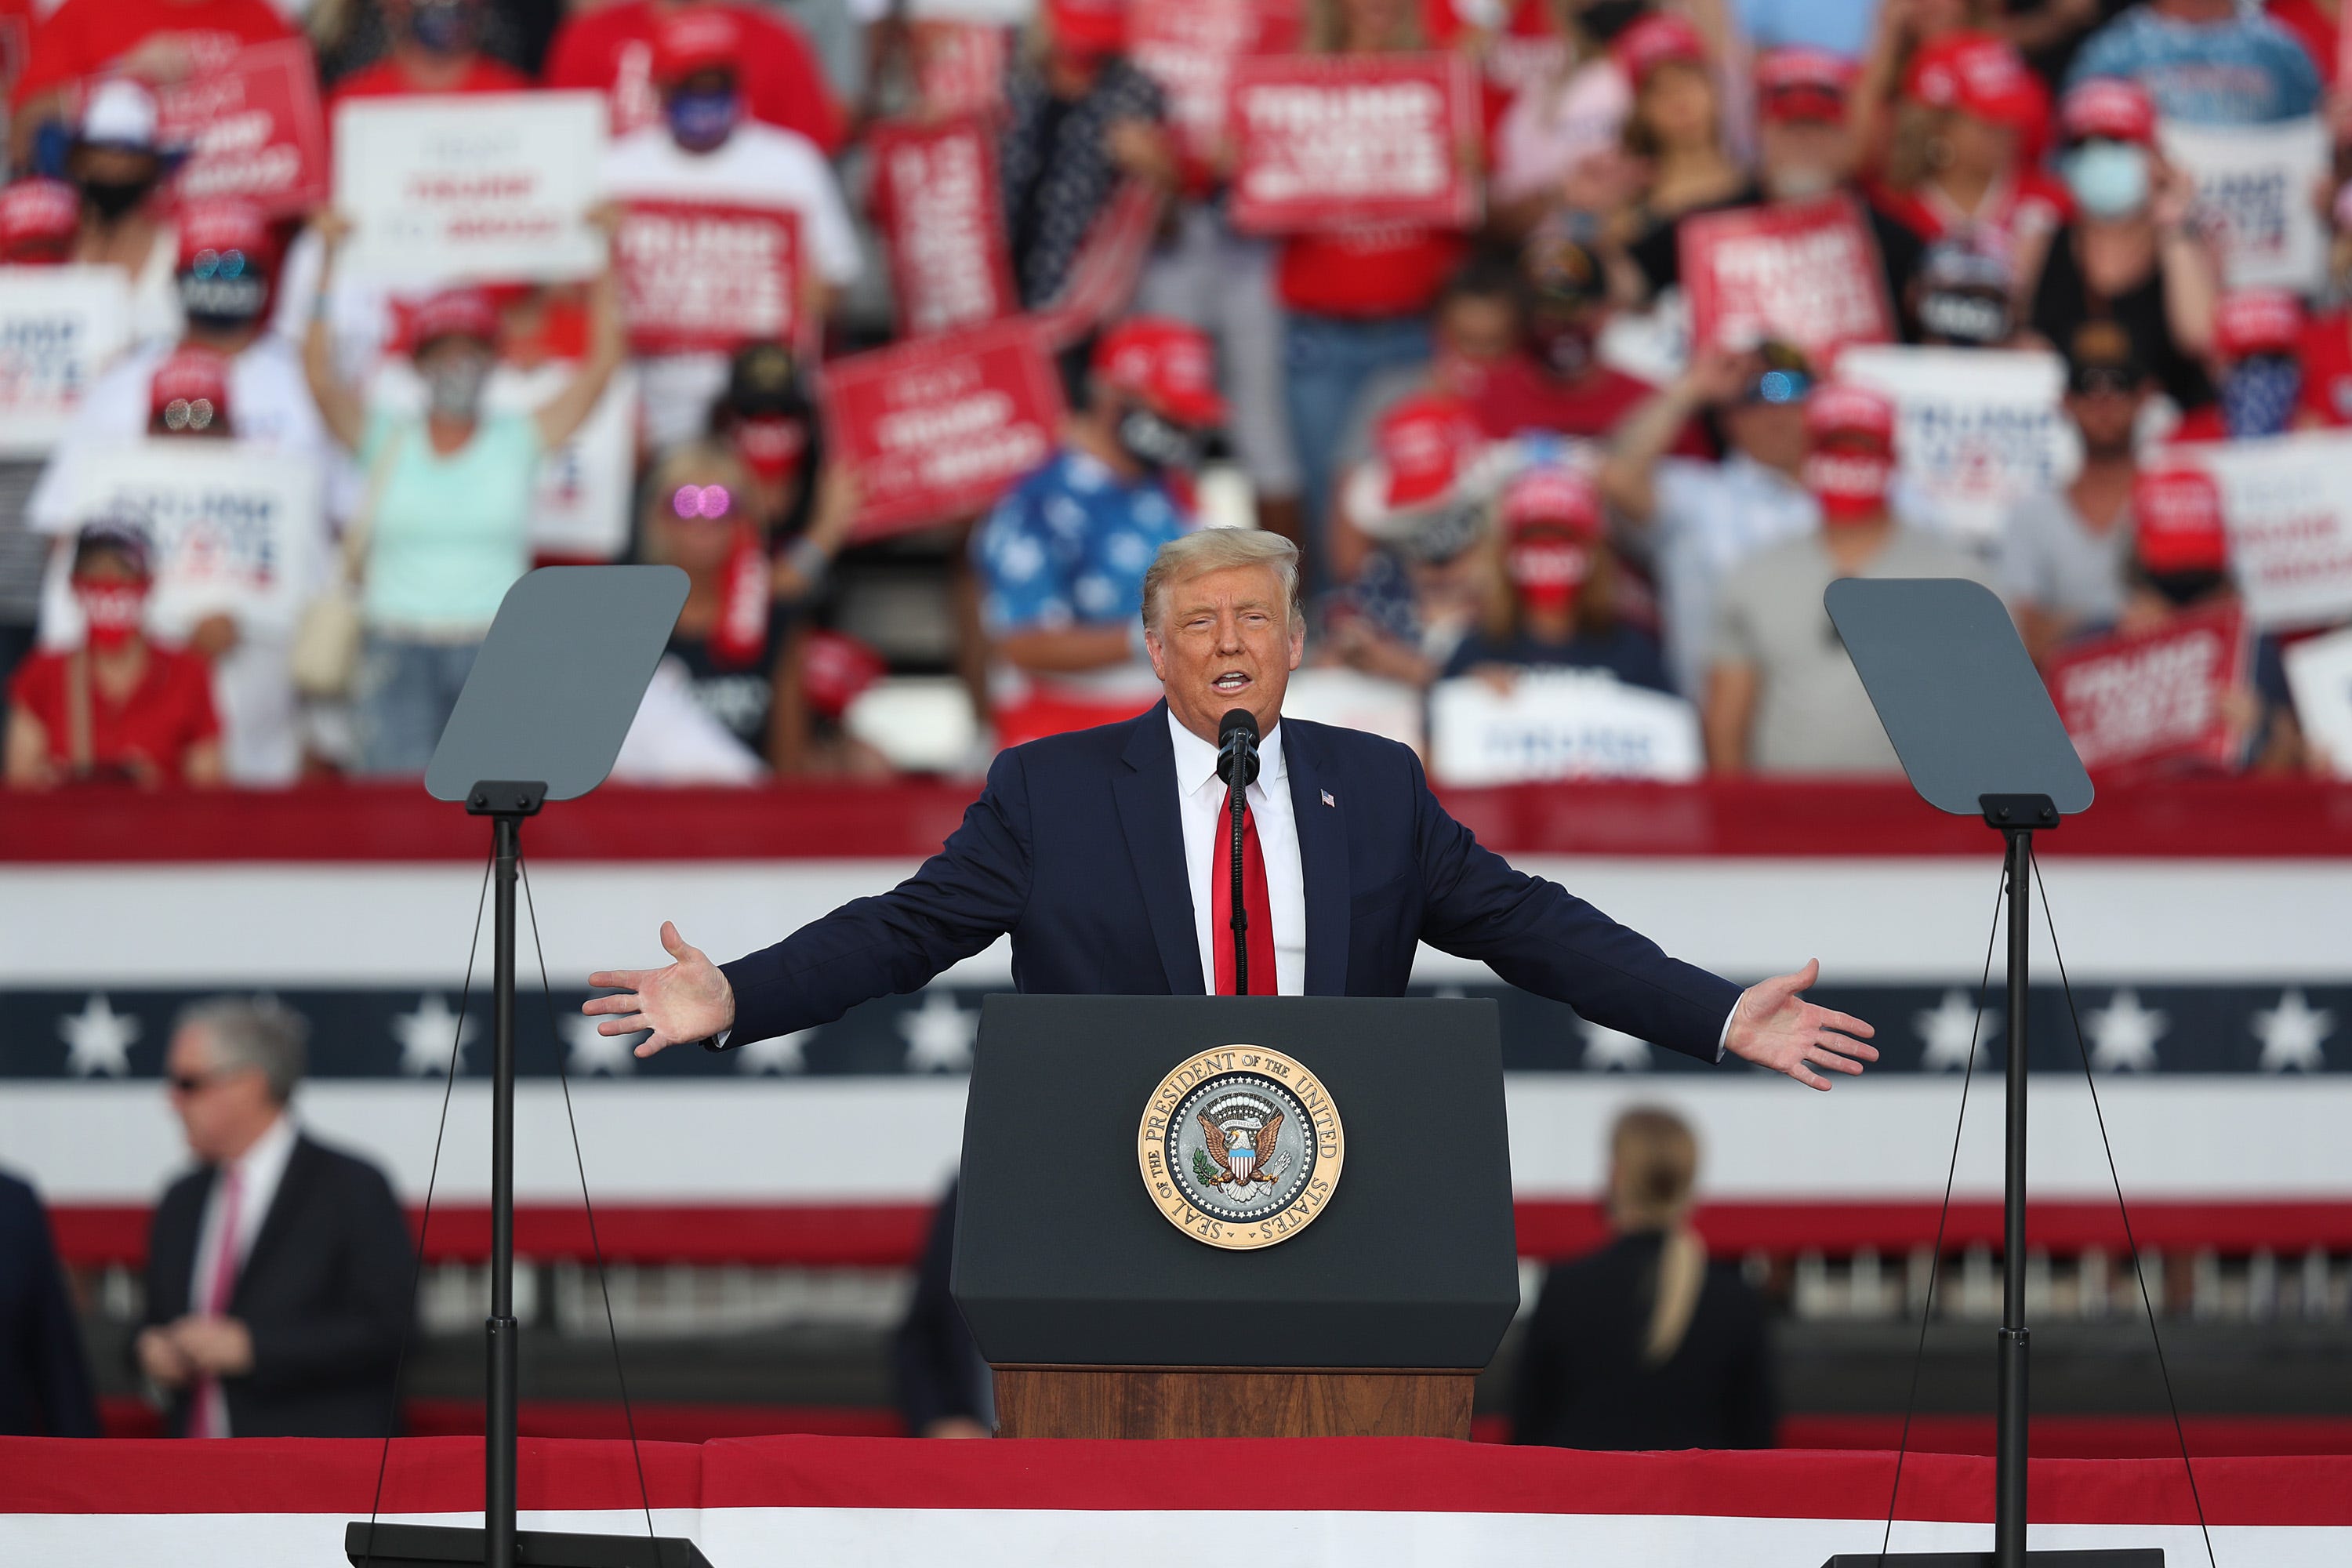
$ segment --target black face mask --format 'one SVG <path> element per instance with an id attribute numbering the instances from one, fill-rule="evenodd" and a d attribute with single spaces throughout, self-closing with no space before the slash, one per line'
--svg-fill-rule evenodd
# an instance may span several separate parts
<path id="1" fill-rule="evenodd" d="M 2226 573 L 2205 571 L 2183 571 L 2161 574 L 2147 574 L 2147 580 L 2153 590 L 2176 608 L 2187 608 L 2208 598 L 2226 585 L 2229 580 Z"/>
<path id="2" fill-rule="evenodd" d="M 1132 460 L 1152 474 L 1171 468 L 1189 470 L 1198 466 L 1203 447 L 1200 435 L 1164 418 L 1148 408 L 1138 405 L 1120 416 L 1114 436 L 1120 449 Z"/>
<path id="3" fill-rule="evenodd" d="M 1927 334 L 1958 343 L 1991 348 L 2006 341 L 2011 331 L 2007 303 L 1999 297 L 1972 290 L 1933 290 L 1921 297 L 1918 309 L 1919 324 Z"/>
<path id="4" fill-rule="evenodd" d="M 1582 376 L 1592 366 L 1596 335 L 1585 321 L 1549 321 L 1538 320 L 1527 329 L 1529 346 L 1550 374 L 1559 381 L 1575 381 Z"/>
<path id="5" fill-rule="evenodd" d="M 229 334 L 249 326 L 263 314 L 268 289 L 263 278 L 249 271 L 235 278 L 200 277 L 189 271 L 179 274 L 178 286 L 183 312 L 190 327 L 199 331 Z"/>
<path id="6" fill-rule="evenodd" d="M 81 201 L 96 213 L 102 221 L 110 222 L 118 220 L 138 206 L 154 187 L 153 180 L 139 180 L 121 182 L 83 178 L 76 183 Z"/>
<path id="7" fill-rule="evenodd" d="M 1595 43 L 1605 46 L 1650 9 L 1645 0 L 1595 0 L 1580 14 L 1579 21 L 1582 29 Z"/>

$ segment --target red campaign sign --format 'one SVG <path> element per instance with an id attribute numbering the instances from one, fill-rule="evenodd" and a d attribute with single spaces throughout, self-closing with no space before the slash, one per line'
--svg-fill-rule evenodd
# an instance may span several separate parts
<path id="1" fill-rule="evenodd" d="M 1012 483 L 1044 462 L 1056 444 L 1064 406 L 1058 376 L 1034 322 L 1018 319 L 832 361 L 824 369 L 823 400 L 832 447 L 852 464 L 859 483 L 862 507 L 852 537 L 869 538 L 953 521 L 984 510 Z"/>
<path id="2" fill-rule="evenodd" d="M 1133 63 L 1160 84 L 1166 94 L 1180 151 L 1192 172 L 1202 172 L 1221 160 L 1226 141 L 1234 64 L 1246 56 L 1284 54 L 1297 48 L 1304 25 L 1301 0 L 1133 0 L 1128 10 L 1128 54 Z"/>
<path id="3" fill-rule="evenodd" d="M 628 205 L 615 237 L 616 271 L 631 348 L 639 353 L 728 353 L 749 342 L 792 342 L 801 324 L 802 250 L 797 215 L 775 209 L 688 203 L 639 203 Z"/>
<path id="4" fill-rule="evenodd" d="M 330 174 L 326 138 L 310 47 L 297 38 L 244 47 L 221 69 L 158 89 L 158 141 L 191 150 L 173 179 L 173 192 L 181 202 L 233 196 L 255 202 L 272 216 L 307 214 L 328 201 Z"/>
<path id="5" fill-rule="evenodd" d="M 1479 193 L 1462 155 L 1482 134 L 1475 68 L 1462 55 L 1257 56 L 1234 62 L 1231 120 L 1240 158 L 1232 182 L 1230 216 L 1235 227 L 1251 232 L 1305 232 L 1389 223 L 1462 229 L 1476 223 Z"/>
<path id="6" fill-rule="evenodd" d="M 902 335 L 913 339 L 982 324 L 1018 311 L 1005 232 L 993 137 L 980 118 L 968 117 L 930 125 L 878 124 L 872 133 L 875 216 L 885 237 Z"/>
<path id="7" fill-rule="evenodd" d="M 1842 192 L 1810 200 L 1696 214 L 1681 219 L 1678 234 L 1681 280 L 1691 310 L 1693 344 L 1746 347 L 1769 338 L 1798 347 L 1824 370 L 1838 349 L 1849 344 L 1892 342 L 1895 326 L 1876 245 L 1857 203 Z"/>
<path id="8" fill-rule="evenodd" d="M 2240 607 L 2230 605 L 2180 616 L 2158 631 L 2091 639 L 2061 652 L 2049 666 L 2046 684 L 2084 765 L 2094 768 L 2187 760 L 2223 769 L 2237 762 L 2224 697 L 2246 683 L 2250 640 Z"/>
<path id="9" fill-rule="evenodd" d="M 916 97 L 926 117 L 938 118 L 994 114 L 1003 105 L 1003 85 L 1010 46 L 1010 31 L 1005 26 L 919 17 L 908 24 L 915 64 Z"/>

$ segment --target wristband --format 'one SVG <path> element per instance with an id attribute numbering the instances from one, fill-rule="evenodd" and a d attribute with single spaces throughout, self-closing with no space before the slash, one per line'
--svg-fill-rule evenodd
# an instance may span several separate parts
<path id="1" fill-rule="evenodd" d="M 783 557 L 786 564 L 803 580 L 804 593 L 812 591 L 823 582 L 829 569 L 830 556 L 824 547 L 814 540 L 804 536 L 794 541 L 786 548 Z"/>

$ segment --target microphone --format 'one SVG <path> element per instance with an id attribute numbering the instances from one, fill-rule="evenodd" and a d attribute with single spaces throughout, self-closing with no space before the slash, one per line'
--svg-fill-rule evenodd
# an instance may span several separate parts
<path id="1" fill-rule="evenodd" d="M 1236 708 L 1224 714 L 1219 724 L 1217 774 L 1231 788 L 1245 788 L 1257 778 L 1261 767 L 1257 750 L 1261 733 L 1255 717 L 1247 709 Z"/>

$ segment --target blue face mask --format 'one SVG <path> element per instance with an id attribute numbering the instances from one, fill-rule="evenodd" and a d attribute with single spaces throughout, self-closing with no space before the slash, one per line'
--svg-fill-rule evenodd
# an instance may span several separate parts
<path id="1" fill-rule="evenodd" d="M 739 117 L 739 97 L 732 89 L 673 92 L 666 106 L 666 115 L 677 144 L 690 151 L 709 151 L 726 141 Z"/>
<path id="2" fill-rule="evenodd" d="M 2069 190 L 2086 215 L 2097 218 L 2121 218 L 2145 208 L 2151 191 L 2147 151 L 2133 144 L 2092 140 L 2066 154 L 2063 165 L 2063 179 Z"/>
<path id="3" fill-rule="evenodd" d="M 2267 437 L 2287 432 L 2300 397 L 2302 366 L 2293 357 L 2265 354 L 2244 359 L 2230 369 L 2218 389 L 2224 425 L 2231 438 Z"/>

